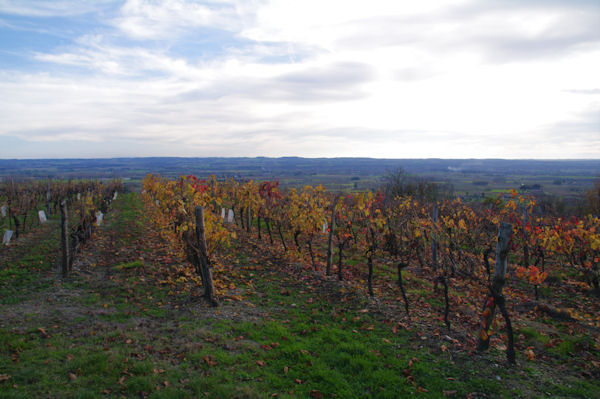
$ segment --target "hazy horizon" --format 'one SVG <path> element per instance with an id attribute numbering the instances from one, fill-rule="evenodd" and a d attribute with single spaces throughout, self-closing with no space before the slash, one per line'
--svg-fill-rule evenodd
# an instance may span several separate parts
<path id="1" fill-rule="evenodd" d="M 137 159 L 170 158 L 193 159 L 234 159 L 238 158 L 247 159 L 285 159 L 289 158 L 312 159 L 361 159 L 384 160 L 435 160 L 452 161 L 471 160 L 475 161 L 479 160 L 483 161 L 488 160 L 511 161 L 554 161 L 558 162 L 563 161 L 567 162 L 570 161 L 600 161 L 600 156 L 596 158 L 442 158 L 438 157 L 418 158 L 412 158 L 408 157 L 400 158 L 359 157 L 346 156 L 330 157 L 311 157 L 295 156 L 290 156 L 125 156 L 103 157 L 57 157 L 39 158 L 35 157 L 11 158 L 0 158 L 0 161 L 56 160 L 99 160 L 122 159 Z"/>

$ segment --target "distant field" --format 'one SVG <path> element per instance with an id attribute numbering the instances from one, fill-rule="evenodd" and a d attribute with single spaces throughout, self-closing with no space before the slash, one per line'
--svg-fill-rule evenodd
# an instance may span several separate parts
<path id="1" fill-rule="evenodd" d="M 394 159 L 350 158 L 131 158 L 97 159 L 23 160 L 0 160 L 0 179 L 11 176 L 21 178 L 43 178 L 50 177 L 73 178 L 109 178 L 120 177 L 132 191 L 140 191 L 142 178 L 149 172 L 168 177 L 175 177 L 192 173 L 200 177 L 207 177 L 213 174 L 222 179 L 228 178 L 262 180 L 279 180 L 282 187 L 296 187 L 322 184 L 329 190 L 352 191 L 378 188 L 386 174 L 401 168 L 407 173 L 429 178 L 433 181 L 453 185 L 455 194 L 467 199 L 477 199 L 514 189 L 535 194 L 543 193 L 562 197 L 568 201 L 580 198 L 583 193 L 593 185 L 594 180 L 600 177 L 600 160 L 511 160 L 489 159 L 485 160 L 467 159 Z"/>

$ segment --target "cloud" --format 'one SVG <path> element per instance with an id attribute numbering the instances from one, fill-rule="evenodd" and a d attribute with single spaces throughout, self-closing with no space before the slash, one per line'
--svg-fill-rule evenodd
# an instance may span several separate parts
<path id="1" fill-rule="evenodd" d="M 600 94 L 600 88 L 595 88 L 597 89 L 574 89 L 564 90 L 565 92 L 578 94 L 591 95 L 596 95 Z"/>
<path id="2" fill-rule="evenodd" d="M 96 12 L 100 9 L 104 9 L 110 6 L 114 6 L 117 2 L 116 0 L 79 0 L 75 2 L 71 1 L 65 1 L 55 0 L 51 1 L 41 0 L 0 0 L 0 14 L 7 14 L 32 17 L 65 17 L 79 15 L 89 13 Z"/>
<path id="3" fill-rule="evenodd" d="M 182 74 L 190 71 L 191 69 L 186 60 L 169 56 L 164 49 L 149 49 L 139 46 L 127 47 L 103 43 L 102 38 L 95 37 L 89 38 L 79 39 L 80 46 L 64 53 L 35 53 L 34 57 L 39 61 L 79 67 L 89 71 L 96 71 L 104 74 L 115 75 L 143 76 L 151 72 L 159 72 L 167 74 Z"/>
<path id="4" fill-rule="evenodd" d="M 233 3 L 220 3 L 204 4 L 179 0 L 171 0 L 160 2 L 141 0 L 127 0 L 120 10 L 120 15 L 111 22 L 121 31 L 134 39 L 155 39 L 162 40 L 174 37 L 188 29 L 200 27 L 209 27 L 227 30 L 234 30 L 240 25 L 237 16 L 237 11 Z"/>
<path id="5" fill-rule="evenodd" d="M 27 70 L 0 70 L 0 92 L 12 94 L 0 97 L 1 135 L 29 142 L 66 142 L 80 149 L 83 143 L 126 145 L 134 155 L 160 155 L 160 148 L 173 152 L 163 155 L 271 155 L 410 157 L 584 157 L 594 151 L 600 129 L 590 110 L 596 111 L 600 78 L 596 70 L 600 57 L 599 33 L 593 22 L 600 16 L 600 8 L 593 3 L 527 2 L 420 1 L 416 2 L 364 1 L 230 1 L 217 3 L 177 0 L 153 1 L 131 0 L 121 3 L 103 2 L 97 10 L 92 3 L 78 3 L 71 15 L 91 14 L 85 21 L 98 21 L 82 33 L 72 33 L 70 40 L 25 54 L 35 66 Z M 0 12 L 21 18 L 42 18 L 60 13 L 68 3 L 54 2 L 35 11 L 37 3 L 0 1 Z"/>

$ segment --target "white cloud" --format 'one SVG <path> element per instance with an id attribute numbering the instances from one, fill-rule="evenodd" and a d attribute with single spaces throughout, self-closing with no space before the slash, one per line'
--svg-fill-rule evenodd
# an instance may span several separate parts
<path id="1" fill-rule="evenodd" d="M 237 11 L 233 4 L 223 3 L 204 4 L 179 0 L 154 1 L 142 0 L 127 0 L 120 10 L 120 16 L 113 21 L 114 25 L 125 34 L 136 39 L 157 39 L 162 40 L 175 37 L 190 28 L 199 27 L 208 27 L 229 30 L 233 30 L 240 25 L 237 16 Z"/>
<path id="2" fill-rule="evenodd" d="M 116 3 L 116 0 L 89 0 L 67 1 L 55 0 L 51 1 L 45 0 L 0 0 L 0 13 L 24 16 L 43 17 L 62 17 L 71 16 L 95 12 L 100 8 L 111 5 Z"/>
<path id="3" fill-rule="evenodd" d="M 35 52 L 34 59 L 52 67 L 46 72 L 5 72 L 0 74 L 0 92 L 12 94 L 0 98 L 1 133 L 31 140 L 140 141 L 141 149 L 131 155 L 145 155 L 143 143 L 178 145 L 182 155 L 271 155 L 409 157 L 589 157 L 600 152 L 600 129 L 594 116 L 600 109 L 598 96 L 582 94 L 600 86 L 600 38 L 592 22 L 600 16 L 599 8 L 554 3 L 545 8 L 533 3 L 490 2 L 487 7 L 472 1 L 374 1 L 230 2 L 215 4 L 171 0 L 160 2 L 129 0 L 105 24 L 115 29 L 96 30 L 55 51 Z M 213 42 L 203 29 L 226 32 Z M 215 51 L 203 56 L 204 46 Z M 197 46 L 198 55 L 188 53 Z"/>

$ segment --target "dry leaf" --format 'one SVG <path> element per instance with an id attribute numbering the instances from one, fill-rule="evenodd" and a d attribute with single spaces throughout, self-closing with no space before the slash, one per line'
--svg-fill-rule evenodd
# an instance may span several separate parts
<path id="1" fill-rule="evenodd" d="M 217 361 L 211 356 L 203 356 L 202 358 L 204 361 L 208 366 L 212 366 L 217 365 Z"/>
<path id="2" fill-rule="evenodd" d="M 532 349 L 532 347 L 528 347 L 525 352 L 526 355 L 529 360 L 531 361 L 535 359 L 535 354 Z"/>
<path id="3" fill-rule="evenodd" d="M 317 399 L 321 399 L 323 398 L 323 394 L 320 392 L 316 390 L 311 390 L 309 394 L 310 394 L 310 397 Z"/>

